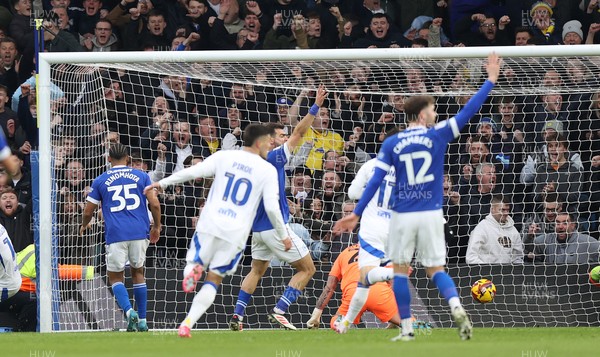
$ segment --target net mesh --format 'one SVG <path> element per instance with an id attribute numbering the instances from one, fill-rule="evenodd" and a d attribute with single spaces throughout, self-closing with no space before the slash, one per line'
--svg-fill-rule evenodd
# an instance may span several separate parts
<path id="1" fill-rule="evenodd" d="M 441 59 L 413 58 L 406 60 L 192 63 L 105 63 L 92 66 L 69 64 L 52 65 L 51 79 L 58 89 L 52 104 L 52 135 L 57 193 L 56 206 L 59 263 L 94 267 L 94 273 L 75 280 L 61 280 L 60 327 L 67 330 L 125 328 L 125 322 L 107 286 L 101 216 L 96 216 L 86 237 L 77 236 L 81 213 L 91 180 L 108 168 L 106 153 L 109 142 L 119 141 L 131 147 L 133 166 L 147 170 L 155 181 L 218 150 L 237 149 L 245 125 L 255 122 L 280 122 L 291 129 L 308 111 L 320 82 L 331 92 L 324 106 L 329 108 L 329 130 L 340 135 L 344 143 L 332 148 L 316 141 L 303 143 L 288 164 L 286 194 L 291 204 L 293 230 L 307 242 L 318 271 L 290 312 L 293 324 L 305 323 L 322 290 L 333 261 L 344 248 L 358 240 L 356 232 L 336 237 L 330 234 L 331 225 L 354 207 L 345 192 L 360 166 L 378 152 L 386 131 L 395 126 L 405 127 L 403 108 L 406 97 L 424 94 L 434 95 L 440 121 L 454 116 L 486 78 L 484 59 Z M 556 325 L 590 325 L 599 321 L 580 317 L 599 315 L 592 303 L 595 293 L 586 280 L 589 264 L 598 263 L 598 200 L 597 159 L 600 131 L 600 102 L 597 91 L 600 71 L 600 57 L 555 57 L 551 58 L 505 58 L 500 80 L 488 101 L 447 151 L 444 207 L 449 271 L 456 281 L 465 304 L 477 326 Z M 181 292 L 180 285 L 185 253 L 210 186 L 210 180 L 198 180 L 161 193 L 164 228 L 159 242 L 147 250 L 149 328 L 175 329 L 190 305 L 192 297 Z M 255 293 L 245 321 L 249 328 L 272 327 L 264 316 L 273 306 L 293 272 L 284 264 L 274 261 Z M 438 326 L 450 326 L 451 320 L 442 300 L 418 264 L 412 279 L 416 318 Z M 213 308 L 196 325 L 201 328 L 226 328 L 244 275 L 248 272 L 251 259 L 248 248 L 236 275 L 226 279 Z M 485 233 L 485 245 L 468 247 L 473 230 L 490 212 L 492 194 L 501 194 L 510 204 L 514 229 L 501 234 Z M 583 236 L 577 243 L 543 245 L 539 239 L 563 232 L 565 225 L 554 225 L 559 211 L 573 212 L 574 228 Z M 499 291 L 494 303 L 481 306 L 470 298 L 470 285 L 481 277 L 493 280 Z M 343 299 L 337 292 L 324 316 L 333 315 Z M 381 326 L 368 314 L 362 319 L 367 326 Z M 325 170 L 336 172 L 334 180 L 323 179 Z"/>

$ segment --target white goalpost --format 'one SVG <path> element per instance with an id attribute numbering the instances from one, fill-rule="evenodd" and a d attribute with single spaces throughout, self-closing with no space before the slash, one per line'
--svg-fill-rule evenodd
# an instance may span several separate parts
<path id="1" fill-rule="evenodd" d="M 290 308 L 291 322 L 303 328 L 327 279 L 333 260 L 346 246 L 358 242 L 356 234 L 331 236 L 331 226 L 352 203 L 344 194 L 353 176 L 365 161 L 376 155 L 387 129 L 404 125 L 403 108 L 405 98 L 422 94 L 435 96 L 440 121 L 454 116 L 485 79 L 484 59 L 493 50 L 504 59 L 500 80 L 484 106 L 449 149 L 445 165 L 449 181 L 444 210 L 447 219 L 448 270 L 476 327 L 549 326 L 595 326 L 600 325 L 599 290 L 587 281 L 587 272 L 598 263 L 598 251 L 577 251 L 588 258 L 551 257 L 536 237 L 557 233 L 548 205 L 559 202 L 554 213 L 571 212 L 577 231 L 598 240 L 600 186 L 595 182 L 597 169 L 593 159 L 600 152 L 600 52 L 600 45 L 556 46 L 276 51 L 152 52 L 40 53 L 37 91 L 39 128 L 39 265 L 37 274 L 40 332 L 123 329 L 126 324 L 107 283 L 103 246 L 102 216 L 96 216 L 89 235 L 78 237 L 78 217 L 90 182 L 108 167 L 105 153 L 110 141 L 122 141 L 130 147 L 134 163 L 160 178 L 185 163 L 176 153 L 190 155 L 192 164 L 217 150 L 236 149 L 244 126 L 253 122 L 282 122 L 290 131 L 314 102 L 314 89 L 322 82 L 330 92 L 328 130 L 338 133 L 340 142 L 328 147 L 316 136 L 301 145 L 286 168 L 292 222 L 309 247 L 318 271 L 294 306 Z M 148 249 L 148 322 L 150 329 L 176 329 L 193 298 L 180 291 L 185 249 L 211 182 L 207 181 L 183 184 L 161 196 L 165 228 L 157 245 Z M 490 213 L 490 199 L 498 194 L 509 201 L 518 237 L 493 237 L 503 248 L 486 255 L 496 257 L 513 254 L 511 261 L 470 262 L 469 238 L 476 225 Z M 251 300 L 245 321 L 249 329 L 272 328 L 263 315 L 273 306 L 292 275 L 292 268 L 274 261 Z M 444 302 L 425 276 L 424 269 L 417 265 L 411 278 L 415 319 L 428 326 L 449 327 L 452 323 Z M 247 253 L 234 277 L 225 279 L 214 305 L 196 328 L 225 329 L 233 311 L 241 281 L 250 268 Z M 470 285 L 482 277 L 494 281 L 498 291 L 494 302 L 482 306 L 470 298 Z M 553 130 L 568 142 L 568 151 L 554 161 L 554 150 L 549 155 L 546 135 Z M 63 277 L 59 270 L 66 265 L 94 267 L 76 279 Z M 333 316 L 342 299 L 338 291 L 323 316 Z M 384 326 L 371 315 L 364 315 L 364 327 Z M 542 231 L 527 231 L 534 221 Z M 482 171 L 489 161 L 494 173 Z M 335 178 L 325 177 L 333 170 Z"/>

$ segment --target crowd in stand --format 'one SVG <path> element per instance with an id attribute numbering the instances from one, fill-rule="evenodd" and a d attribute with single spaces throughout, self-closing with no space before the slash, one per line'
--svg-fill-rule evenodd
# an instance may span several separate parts
<path id="1" fill-rule="evenodd" d="M 407 94 L 448 93 L 436 97 L 441 120 L 453 116 L 470 97 L 454 93 L 472 90 L 483 78 L 480 72 L 459 61 L 404 66 L 403 72 L 383 73 L 363 63 L 344 70 L 317 71 L 305 64 L 284 64 L 279 74 L 293 90 L 282 90 L 273 85 L 274 74 L 260 67 L 251 75 L 256 85 L 144 73 L 128 70 L 100 70 L 106 111 L 80 98 L 82 83 L 89 83 L 96 70 L 70 72 L 68 65 L 56 69 L 51 90 L 54 161 L 58 183 L 58 221 L 62 263 L 93 264 L 85 259 L 90 243 L 76 234 L 90 180 L 106 169 L 105 152 L 109 142 L 121 142 L 132 147 L 132 166 L 146 170 L 154 181 L 197 163 L 218 150 L 238 150 L 245 125 L 255 122 L 280 122 L 289 132 L 312 104 L 317 83 L 326 83 L 332 92 L 288 166 L 288 198 L 294 231 L 306 240 L 316 261 L 330 261 L 345 247 L 357 241 L 356 233 L 332 236 L 331 224 L 353 210 L 355 202 L 347 199 L 346 190 L 361 165 L 375 156 L 388 129 L 404 125 L 403 106 Z M 130 50 L 179 51 L 276 49 L 488 46 L 566 44 L 592 44 L 599 41 L 600 15 L 598 0 L 546 1 L 489 1 L 272 0 L 268 1 L 202 0 L 43 1 L 43 12 L 34 12 L 31 0 L 0 0 L 0 125 L 22 163 L 21 171 L 1 175 L 0 217 L 18 251 L 32 243 L 30 153 L 37 145 L 33 36 L 35 13 L 43 14 L 45 50 L 82 52 Z M 598 237 L 600 102 L 597 61 L 585 58 L 506 62 L 498 88 L 546 88 L 542 94 L 494 95 L 458 142 L 452 143 L 447 162 L 444 209 L 447 219 L 448 263 L 598 263 Z M 161 195 L 165 219 L 163 235 L 154 254 L 184 254 L 205 200 L 211 180 L 197 180 Z"/>

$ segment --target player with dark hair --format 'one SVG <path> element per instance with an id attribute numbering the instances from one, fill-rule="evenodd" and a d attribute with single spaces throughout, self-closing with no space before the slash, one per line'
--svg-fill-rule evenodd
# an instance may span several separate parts
<path id="1" fill-rule="evenodd" d="M 282 251 L 289 251 L 292 247 L 292 241 L 289 237 L 279 204 L 279 188 L 276 169 L 265 160 L 271 147 L 272 139 L 270 129 L 263 125 L 251 124 L 246 127 L 243 134 L 243 148 L 239 150 L 225 150 L 214 153 L 198 164 L 182 170 L 147 187 L 145 192 L 202 177 L 214 177 L 207 200 L 196 226 L 196 231 L 189 246 L 186 258 L 187 264 L 184 270 L 183 291 L 193 292 L 206 267 L 207 271 L 203 286 L 193 299 L 192 305 L 178 332 L 180 337 L 191 337 L 190 329 L 213 303 L 218 289 L 224 277 L 234 273 L 243 254 L 249 232 L 258 210 L 259 204 L 264 200 L 264 211 L 276 233 L 277 243 L 282 246 Z"/>
<path id="2" fill-rule="evenodd" d="M 353 213 L 335 223 L 334 231 L 339 232 L 353 230 L 364 210 L 392 166 L 396 173 L 396 184 L 393 189 L 392 199 L 393 203 L 388 253 L 394 264 L 394 279 L 393 288 L 401 319 L 402 331 L 394 340 L 409 341 L 414 340 L 414 336 L 410 306 L 411 295 L 409 289 L 408 272 L 416 249 L 418 253 L 416 259 L 426 268 L 426 272 L 450 306 L 452 315 L 459 329 L 459 335 L 464 341 L 472 336 L 472 324 L 460 301 L 456 286 L 452 279 L 444 270 L 446 259 L 446 250 L 442 204 L 443 200 L 444 158 L 449 142 L 460 136 L 460 131 L 481 107 L 497 81 L 500 69 L 500 59 L 494 52 L 488 56 L 486 69 L 488 74 L 488 79 L 457 115 L 445 121 L 435 124 L 437 115 L 434 104 L 434 98 L 430 96 L 416 96 L 407 100 L 404 107 L 408 126 L 406 130 L 385 140 L 379 153 L 375 171 Z"/>
<path id="3" fill-rule="evenodd" d="M 83 213 L 82 224 L 80 230 L 81 236 L 87 230 L 96 210 L 101 203 L 105 227 L 107 275 L 118 304 L 125 313 L 128 321 L 127 331 L 149 331 L 146 320 L 147 300 L 147 290 L 144 273 L 144 266 L 148 244 L 158 242 L 161 228 L 160 218 L 161 214 L 160 204 L 155 191 L 144 193 L 144 188 L 151 183 L 150 177 L 142 171 L 127 166 L 129 158 L 128 148 L 124 144 L 117 143 L 110 146 L 108 159 L 112 167 L 93 181 Z M 124 284 L 124 269 L 129 260 L 135 300 L 138 308 L 137 313 L 132 307 L 127 290 Z M 148 205 L 152 215 L 153 221 L 152 228 L 148 212 Z"/>

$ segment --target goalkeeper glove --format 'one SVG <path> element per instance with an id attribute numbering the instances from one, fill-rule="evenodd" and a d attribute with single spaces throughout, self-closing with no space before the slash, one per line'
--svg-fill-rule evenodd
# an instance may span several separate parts
<path id="1" fill-rule="evenodd" d="M 322 310 L 317 308 L 315 308 L 312 313 L 311 318 L 309 319 L 307 323 L 307 327 L 310 329 L 318 329 L 320 324 L 320 319 L 322 314 Z"/>

